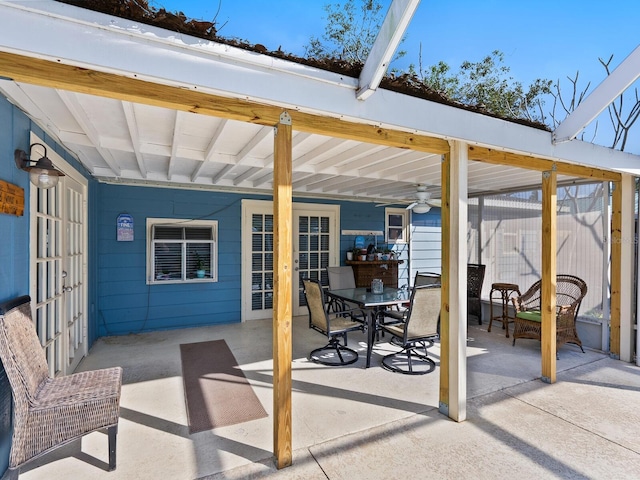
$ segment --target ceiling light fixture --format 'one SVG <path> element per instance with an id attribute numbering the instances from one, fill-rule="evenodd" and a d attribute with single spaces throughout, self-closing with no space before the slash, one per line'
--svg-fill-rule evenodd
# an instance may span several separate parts
<path id="1" fill-rule="evenodd" d="M 412 207 L 412 211 L 417 214 L 422 214 L 430 212 L 431 206 L 425 203 L 419 203 Z"/>
<path id="2" fill-rule="evenodd" d="M 30 144 L 29 157 L 24 150 L 16 149 L 14 153 L 16 166 L 20 169 L 30 172 L 29 173 L 31 183 L 39 188 L 48 189 L 56 186 L 60 177 L 65 175 L 55 168 L 49 158 L 47 158 L 47 149 L 43 144 L 39 143 Z M 41 146 L 44 150 L 44 155 L 37 161 L 30 159 L 32 150 L 34 146 Z"/>

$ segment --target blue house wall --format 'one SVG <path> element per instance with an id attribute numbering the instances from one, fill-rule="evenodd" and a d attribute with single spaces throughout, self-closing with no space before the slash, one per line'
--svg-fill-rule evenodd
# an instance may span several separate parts
<path id="1" fill-rule="evenodd" d="M 163 329 L 172 329 L 241 322 L 241 199 L 271 200 L 272 196 L 264 196 L 179 189 L 99 184 L 97 190 L 97 284 L 96 324 L 98 336 L 121 335 Z M 148 285 L 146 281 L 146 218 L 208 219 L 218 221 L 218 281 L 209 283 L 165 284 Z M 355 229 L 384 230 L 384 210 L 370 204 L 306 199 L 293 200 L 308 203 L 339 204 L 341 209 L 341 229 Z M 124 212 L 134 218 L 134 241 L 118 242 L 116 235 L 116 218 Z M 353 247 L 353 236 L 341 237 L 341 259 L 346 258 L 345 252 Z"/>
<path id="2" fill-rule="evenodd" d="M 29 198 L 30 186 L 28 174 L 16 167 L 14 160 L 14 149 L 20 149 L 28 152 L 30 144 L 30 132 L 33 131 L 69 163 L 89 178 L 84 168 L 40 128 L 23 113 L 0 95 L 0 179 L 23 188 L 25 192 L 25 211 L 23 216 L 0 214 L 0 303 L 29 293 Z M 5 395 L 10 389 L 4 370 L 0 362 L 0 477 L 7 468 L 10 448 L 12 408 L 10 395 Z"/>

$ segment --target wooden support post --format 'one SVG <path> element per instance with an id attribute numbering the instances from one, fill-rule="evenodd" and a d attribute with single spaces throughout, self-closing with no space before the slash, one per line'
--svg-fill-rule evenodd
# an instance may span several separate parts
<path id="1" fill-rule="evenodd" d="M 634 309 L 635 305 L 634 292 L 634 284 L 635 278 L 634 263 L 636 246 L 635 241 L 635 177 L 629 174 L 622 174 L 621 183 L 621 225 L 620 264 L 619 312 L 619 330 L 620 360 L 627 362 L 633 362 L 634 350 Z"/>
<path id="2" fill-rule="evenodd" d="M 622 189 L 619 181 L 613 184 L 613 191 L 611 197 L 611 328 L 609 335 L 609 355 L 614 358 L 620 359 L 620 266 L 622 246 Z"/>
<path id="3" fill-rule="evenodd" d="M 441 256 L 441 303 L 440 326 L 440 344 L 441 348 L 440 357 L 439 407 L 441 413 L 448 416 L 450 399 L 449 390 L 449 341 L 450 335 L 449 331 L 450 317 L 449 307 L 450 263 L 451 263 L 449 246 L 450 232 L 450 154 L 444 154 L 441 169 L 441 243 L 442 247 Z"/>
<path id="4" fill-rule="evenodd" d="M 274 453 L 277 468 L 279 469 L 292 465 L 292 417 L 291 392 L 292 386 L 291 375 L 292 353 L 292 184 L 292 132 L 291 119 L 287 112 L 283 112 L 275 129 L 274 154 L 273 206 L 274 212 L 274 268 L 273 351 Z"/>
<path id="5" fill-rule="evenodd" d="M 467 220 L 467 145 L 460 142 L 451 142 L 451 154 L 445 155 L 442 170 L 442 286 L 440 384 L 439 411 L 454 420 L 460 422 L 466 419 L 467 372 L 466 367 L 467 311 L 466 283 L 467 279 L 467 246 L 466 242 Z"/>
<path id="6" fill-rule="evenodd" d="M 635 186 L 633 177 L 627 174 L 623 174 L 620 182 L 616 182 L 612 193 L 611 272 L 611 288 L 610 355 L 614 358 L 627 362 L 632 362 L 634 337 L 633 334 L 633 289 L 634 273 L 633 269 L 635 241 L 634 226 L 634 200 Z"/>
<path id="7" fill-rule="evenodd" d="M 556 264 L 557 239 L 556 235 L 557 219 L 557 175 L 555 169 L 542 173 L 542 279 L 541 302 L 542 311 L 541 340 L 542 380 L 548 383 L 555 383 L 556 379 Z"/>
<path id="8" fill-rule="evenodd" d="M 620 272 L 621 267 L 620 260 L 621 256 L 622 234 L 622 193 L 621 182 L 613 182 L 611 213 L 611 269 L 610 314 L 610 356 L 617 359 L 620 358 Z"/>

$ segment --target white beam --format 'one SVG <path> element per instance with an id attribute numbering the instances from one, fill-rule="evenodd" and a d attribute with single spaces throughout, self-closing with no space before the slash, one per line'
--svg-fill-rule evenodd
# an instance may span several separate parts
<path id="1" fill-rule="evenodd" d="M 311 150 L 297 158 L 294 162 L 294 167 L 298 168 L 308 163 L 321 156 L 329 153 L 343 144 L 346 140 L 339 138 L 329 138 L 329 139 Z"/>
<path id="2" fill-rule="evenodd" d="M 148 173 L 140 149 L 141 142 L 136 117 L 134 104 L 130 102 L 122 102 L 121 104 L 126 121 L 132 147 L 140 173 L 143 178 L 147 178 Z"/>
<path id="3" fill-rule="evenodd" d="M 86 112 L 82 107 L 78 99 L 78 95 L 75 93 L 59 90 L 57 92 L 61 100 L 69 110 L 81 129 L 91 140 L 92 144 L 96 146 L 96 149 L 100 156 L 109 167 L 115 176 L 121 176 L 122 172 L 117 162 L 109 150 L 101 146 L 102 142 L 100 137 L 89 117 Z"/>
<path id="4" fill-rule="evenodd" d="M 169 162 L 167 170 L 167 179 L 171 181 L 177 166 L 177 157 L 178 147 L 180 144 L 180 137 L 182 132 L 186 114 L 183 112 L 177 111 L 175 117 L 172 137 L 171 144 L 171 153 L 169 156 Z"/>
<path id="5" fill-rule="evenodd" d="M 421 0 L 393 0 L 370 52 L 360 75 L 356 98 L 360 100 L 365 100 L 377 89 L 404 34 Z"/>
<path id="6" fill-rule="evenodd" d="M 553 133 L 553 143 L 560 143 L 572 140 L 583 129 L 592 121 L 635 81 L 640 75 L 640 45 L 601 82 L 583 102 L 558 125 Z"/>
<path id="7" fill-rule="evenodd" d="M 194 182 L 197 178 L 207 162 L 211 162 L 211 160 L 215 152 L 215 146 L 217 141 L 222 134 L 224 129 L 227 124 L 228 120 L 222 119 L 218 125 L 213 133 L 210 141 L 207 147 L 204 157 L 204 161 L 199 164 L 194 170 L 191 175 L 191 181 Z"/>
<path id="8" fill-rule="evenodd" d="M 241 165 L 245 166 L 245 160 L 250 154 L 252 150 L 268 136 L 272 135 L 273 129 L 272 127 L 262 127 L 258 132 L 242 149 L 235 157 L 237 162 L 229 169 L 225 170 L 224 174 L 227 175 L 233 172 L 236 167 Z"/>

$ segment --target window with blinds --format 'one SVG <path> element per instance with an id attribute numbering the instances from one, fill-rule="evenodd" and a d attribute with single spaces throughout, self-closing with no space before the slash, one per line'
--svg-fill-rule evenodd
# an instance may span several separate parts
<path id="1" fill-rule="evenodd" d="M 148 283 L 206 282 L 217 282 L 217 221 L 191 221 L 163 219 L 147 219 L 149 259 L 148 266 Z"/>

